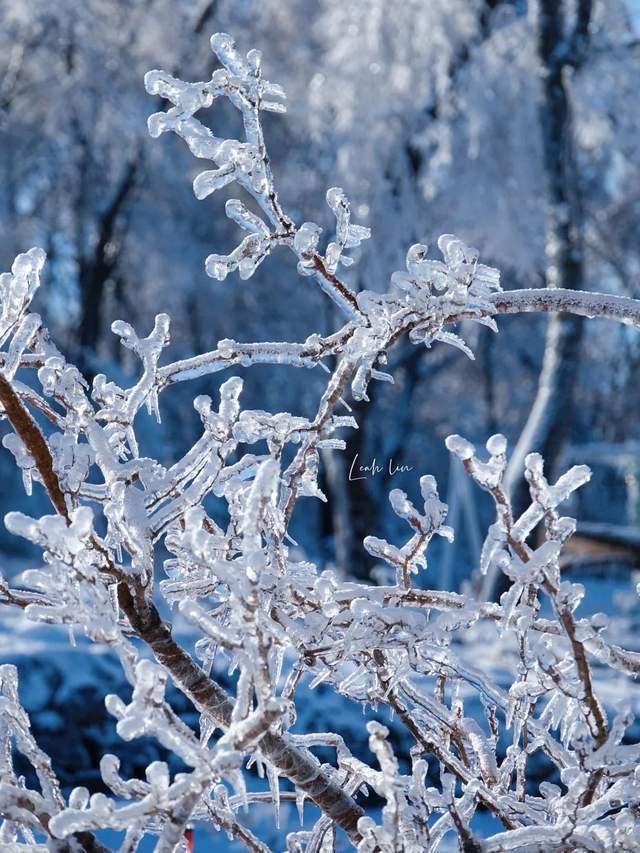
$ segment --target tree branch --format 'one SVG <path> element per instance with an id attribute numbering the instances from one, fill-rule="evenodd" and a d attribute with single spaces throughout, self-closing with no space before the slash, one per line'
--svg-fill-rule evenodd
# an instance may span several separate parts
<path id="1" fill-rule="evenodd" d="M 513 291 L 503 291 L 491 296 L 490 300 L 497 314 L 540 313 L 567 313 L 589 318 L 600 318 L 613 320 L 628 325 L 640 327 L 640 300 L 615 295 L 558 288 L 552 289 L 539 288 Z"/>
<path id="2" fill-rule="evenodd" d="M 209 714 L 220 728 L 228 729 L 231 724 L 234 705 L 233 700 L 219 684 L 205 673 L 173 638 L 170 626 L 163 621 L 155 605 L 144 596 L 141 589 L 131 590 L 126 581 L 120 581 L 117 588 L 119 604 L 136 634 L 148 644 L 158 661 L 168 670 L 176 684 L 201 712 Z M 285 777 L 301 790 L 355 842 L 359 839 L 357 824 L 364 811 L 310 752 L 294 745 L 287 736 L 269 733 L 261 740 L 260 749 Z M 48 446 L 35 422 L 6 378 L 0 374 L 0 401 L 13 427 L 29 451 L 56 511 L 69 522 L 69 516 L 64 495 L 59 483 Z M 112 562 L 110 574 L 119 575 L 117 567 Z M 106 550 L 100 549 L 104 556 L 110 560 Z"/>

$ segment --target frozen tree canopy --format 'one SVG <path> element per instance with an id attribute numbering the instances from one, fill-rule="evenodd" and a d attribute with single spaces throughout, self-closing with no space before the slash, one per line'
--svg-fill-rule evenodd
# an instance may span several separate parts
<path id="1" fill-rule="evenodd" d="M 578 464 L 551 482 L 538 453 L 525 456 L 528 508 L 517 514 L 505 483 L 509 449 L 503 435 L 490 436 L 483 451 L 458 434 L 447 438 L 446 446 L 471 480 L 495 503 L 495 520 L 487 530 L 478 568 L 504 575 L 509 585 L 498 604 L 429 588 L 429 544 L 435 536 L 454 541 L 435 478 L 426 472 L 419 478 L 419 501 L 394 488 L 388 498 L 407 535 L 391 543 L 372 530 L 361 546 L 388 571 L 386 586 L 354 583 L 303 558 L 288 530 L 302 498 L 325 500 L 318 475 L 325 456 L 342 452 L 348 432 L 358 427 L 347 400 L 367 402 L 373 384 L 393 381 L 386 354 L 405 337 L 428 357 L 436 341 L 475 357 L 462 332 L 479 323 L 497 332 L 496 316 L 519 312 L 564 312 L 640 326 L 640 302 L 622 297 L 557 289 L 502 291 L 499 273 L 454 235 L 440 237 L 438 259 L 421 243 L 407 248 L 405 269 L 393 274 L 386 292 L 354 291 L 342 275 L 377 236 L 360 223 L 343 188 L 328 188 L 331 233 L 310 220 L 299 225 L 279 200 L 262 123 L 263 112 L 284 113 L 285 92 L 264 76 L 260 51 L 241 54 L 228 34 L 216 33 L 210 45 L 219 63 L 208 81 L 187 83 L 161 70 L 146 73 L 147 93 L 171 104 L 148 119 L 151 137 L 175 132 L 204 165 L 193 181 L 198 200 L 228 186 L 239 194 L 226 202 L 226 214 L 242 233 L 231 252 L 209 254 L 205 271 L 215 280 L 248 279 L 277 251 L 293 253 L 302 287 L 314 284 L 338 307 L 345 323 L 331 335 L 312 334 L 304 340 L 245 343 L 223 338 L 213 350 L 173 362 L 164 355 L 170 340 L 170 317 L 160 312 L 149 331 L 118 320 L 111 329 L 137 362 L 137 380 L 127 388 L 99 373 L 90 381 L 61 353 L 31 306 L 46 259 L 41 248 L 22 253 L 0 280 L 0 405 L 11 430 L 3 442 L 21 472 L 26 492 L 44 489 L 52 510 L 39 518 L 13 511 L 4 518 L 9 531 L 41 548 L 43 566 L 25 572 L 16 583 L 0 582 L 0 602 L 37 622 L 58 625 L 112 650 L 130 684 L 129 697 L 104 696 L 120 739 L 153 738 L 182 761 L 185 770 L 175 774 L 160 760 L 149 764 L 144 778 L 123 778 L 116 756 L 102 755 L 99 771 L 110 796 L 80 788 L 64 793 L 51 761 L 33 737 L 14 666 L 0 668 L 0 845 L 6 852 L 108 850 L 102 831 L 113 830 L 123 853 L 152 837 L 157 851 L 187 851 L 189 828 L 206 823 L 253 851 L 269 850 L 242 817 L 267 799 L 278 823 L 281 800 L 295 800 L 302 823 L 285 841 L 290 853 L 326 852 L 350 845 L 362 852 L 445 850 L 454 838 L 462 851 L 635 850 L 640 832 L 640 747 L 625 740 L 634 715 L 628 707 L 609 713 L 594 676 L 595 667 L 623 680 L 638 677 L 640 654 L 619 644 L 603 614 L 587 617 L 579 611 L 585 589 L 561 576 L 561 554 L 575 530 L 575 520 L 562 515 L 564 502 L 591 477 L 588 467 Z M 297 730 L 296 694 L 303 681 L 331 688 L 354 703 L 390 711 L 412 738 L 411 766 L 401 767 L 385 724 L 366 722 L 370 755 L 365 762 L 336 733 Z M 146 455 L 138 429 L 145 410 L 162 436 L 162 394 L 169 386 L 228 370 L 216 400 L 201 394 L 192 401 L 202 427 L 194 445 L 168 465 Z M 326 371 L 314 417 L 242 407 L 243 382 L 232 369 L 260 364 Z M 466 653 L 462 639 L 482 625 L 491 631 L 510 675 L 506 689 L 483 658 Z M 241 139 L 218 136 L 207 110 L 225 98 L 241 115 Z M 199 712 L 199 726 L 192 729 L 175 712 L 166 691 L 170 681 Z M 196 638 L 192 648 L 178 642 L 165 615 L 171 611 L 189 624 Z M 480 810 L 496 818 L 489 838 L 476 838 L 472 822 Z M 33 768 L 33 786 L 17 770 L 17 756 Z M 232 693 L 217 678 L 224 668 L 235 675 Z M 268 792 L 254 785 L 256 771 L 268 780 Z M 549 780 L 537 783 L 533 769 L 542 765 Z M 225 508 L 225 523 L 210 510 L 214 504 Z"/>

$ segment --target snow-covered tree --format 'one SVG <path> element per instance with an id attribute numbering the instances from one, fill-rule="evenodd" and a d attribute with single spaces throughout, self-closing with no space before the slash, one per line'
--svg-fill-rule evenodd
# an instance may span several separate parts
<path id="1" fill-rule="evenodd" d="M 199 200 L 229 185 L 243 196 L 226 200 L 226 215 L 245 234 L 232 252 L 209 254 L 204 269 L 213 280 L 249 279 L 276 250 L 294 256 L 302 288 L 314 284 L 344 318 L 338 331 L 310 334 L 304 341 L 240 342 L 225 337 L 214 349 L 178 361 L 163 357 L 170 340 L 169 315 L 160 313 L 146 336 L 120 320 L 111 329 L 139 366 L 138 380 L 127 388 L 99 373 L 90 382 L 58 350 L 38 314 L 30 311 L 46 256 L 40 248 L 21 254 L 0 281 L 0 405 L 11 430 L 3 442 L 21 472 L 27 493 L 42 487 L 52 509 L 39 519 L 14 511 L 5 518 L 7 529 L 42 549 L 43 565 L 0 587 L 0 601 L 34 621 L 62 626 L 113 652 L 132 688 L 126 701 L 112 694 L 104 699 L 124 742 L 150 736 L 185 764 L 172 776 L 166 763 L 151 762 L 144 778 L 123 778 L 117 757 L 103 754 L 99 773 L 112 796 L 82 788 L 64 792 L 53 764 L 33 737 L 13 666 L 0 669 L 1 843 L 6 851 L 105 850 L 104 829 L 121 833 L 118 850 L 133 852 L 147 835 L 156 838 L 157 851 L 187 850 L 190 827 L 209 824 L 253 850 L 269 850 L 242 815 L 268 800 L 278 823 L 281 799 L 297 802 L 302 826 L 285 840 L 288 851 L 329 851 L 349 843 L 362 852 L 444 850 L 452 837 L 464 851 L 633 850 L 640 828 L 639 747 L 626 737 L 634 718 L 632 706 L 613 709 L 610 697 L 631 686 L 640 669 L 640 653 L 623 647 L 605 615 L 581 616 L 582 587 L 561 577 L 561 554 L 576 525 L 558 509 L 591 475 L 581 464 L 549 482 L 538 453 L 523 460 L 530 505 L 515 515 L 505 482 L 508 443 L 500 433 L 488 438 L 486 456 L 460 435 L 449 436 L 446 446 L 466 473 L 495 503 L 495 517 L 482 546 L 479 571 L 503 573 L 509 586 L 498 604 L 414 584 L 428 570 L 426 551 L 433 537 L 454 539 L 433 475 L 421 476 L 419 502 L 396 488 L 389 495 L 392 510 L 407 530 L 405 541 L 393 545 L 372 529 L 362 545 L 380 565 L 380 586 L 355 583 L 306 559 L 289 532 L 306 499 L 325 500 L 319 480 L 323 460 L 343 450 L 345 431 L 358 429 L 347 400 L 365 404 L 375 383 L 393 382 L 387 355 L 406 338 L 427 360 L 436 341 L 473 355 L 454 327 L 463 322 L 497 331 L 496 316 L 524 312 L 562 313 L 640 326 L 640 300 L 562 288 L 502 291 L 498 270 L 479 262 L 478 253 L 450 234 L 439 238 L 440 261 L 432 259 L 425 244 L 412 244 L 385 292 L 351 289 L 342 274 L 371 238 L 339 186 L 328 189 L 325 200 L 335 224 L 327 241 L 315 221 L 297 222 L 278 197 L 263 127 L 263 112 L 284 113 L 284 90 L 264 77 L 259 51 L 239 52 L 230 36 L 218 32 L 210 41 L 219 63 L 208 80 L 189 84 L 161 70 L 146 73 L 146 92 L 172 105 L 148 119 L 152 137 L 173 131 L 206 166 L 192 184 Z M 162 440 L 162 394 L 173 385 L 256 365 L 326 372 L 313 415 L 241 407 L 243 381 L 233 374 L 220 386 L 219 401 L 201 394 L 192 401 L 201 427 L 194 445 L 167 463 L 148 454 L 144 417 L 156 418 L 156 445 Z M 331 688 L 351 702 L 393 712 L 412 742 L 410 767 L 402 768 L 383 723 L 366 722 L 371 756 L 366 762 L 337 734 L 297 728 L 296 695 L 307 682 Z M 239 139 L 215 131 L 200 116 L 224 99 L 241 115 Z M 169 680 L 198 709 L 200 725 L 192 729 L 175 711 L 166 690 Z M 195 641 L 189 646 L 178 641 L 165 614 L 172 610 L 191 626 Z M 490 837 L 477 838 L 473 822 L 480 811 L 496 818 Z M 32 768 L 33 783 L 18 771 L 18 753 Z M 222 686 L 219 672 L 236 673 L 232 691 Z M 478 640 L 498 653 L 478 656 Z M 316 749 L 331 750 L 332 761 L 319 761 Z M 255 781 L 255 771 L 268 780 L 267 791 Z"/>

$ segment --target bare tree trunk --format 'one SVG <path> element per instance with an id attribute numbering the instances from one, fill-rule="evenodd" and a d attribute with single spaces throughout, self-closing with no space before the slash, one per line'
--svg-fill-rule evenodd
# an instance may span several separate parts
<path id="1" fill-rule="evenodd" d="M 102 311 L 105 286 L 113 272 L 118 260 L 118 251 L 115 243 L 116 229 L 124 207 L 135 186 L 138 166 L 138 158 L 134 157 L 127 166 L 114 195 L 99 221 L 98 230 L 98 237 L 93 254 L 89 259 L 83 258 L 80 265 L 80 286 L 81 314 L 78 335 L 78 340 L 81 356 L 89 350 L 94 350 L 102 327 Z M 81 362 L 86 362 L 86 358 L 81 358 Z"/>
<path id="2" fill-rule="evenodd" d="M 77 340 L 79 349 L 78 361 L 85 373 L 92 373 L 87 362 L 87 353 L 96 350 L 100 332 L 104 325 L 102 321 L 105 286 L 119 264 L 121 247 L 117 239 L 118 227 L 131 195 L 135 188 L 140 168 L 141 154 L 139 150 L 131 158 L 116 188 L 112 198 L 96 225 L 98 236 L 92 256 L 81 259 L 79 279 L 81 310 Z M 218 11 L 219 0 L 209 0 L 195 14 L 191 28 L 194 35 L 200 35 L 211 23 Z M 69 61 L 71 71 L 73 64 L 73 41 L 69 40 L 71 51 Z M 182 64 L 189 60 L 185 55 Z M 181 74 L 178 67 L 174 73 Z"/>
<path id="3" fill-rule="evenodd" d="M 347 437 L 347 448 L 341 460 L 327 454 L 325 483 L 328 489 L 332 511 L 336 561 L 341 569 L 362 580 L 369 578 L 374 562 L 364 549 L 362 543 L 363 539 L 376 531 L 376 519 L 380 505 L 373 482 L 367 479 L 349 480 L 349 470 L 353 461 L 357 457 L 356 466 L 371 463 L 366 457 L 370 449 L 366 443 L 366 423 L 375 424 L 375 406 L 355 403 L 354 415 L 361 428 Z M 400 147 L 392 152 L 397 159 L 399 150 L 405 159 L 407 171 L 416 188 L 423 163 L 423 153 L 412 144 L 412 135 L 416 128 L 410 128 Z M 509 5 L 513 0 L 484 0 L 478 15 L 478 41 L 482 42 L 490 36 L 491 14 L 501 5 Z M 470 60 L 474 43 L 466 43 L 452 59 L 449 74 L 451 87 Z M 405 396 L 411 402 L 419 377 L 418 358 L 411 360 L 404 372 L 403 381 L 409 384 Z M 438 120 L 447 100 L 436 99 L 424 110 L 429 122 Z M 393 164 L 390 164 L 387 176 L 397 187 L 400 183 Z M 406 433 L 395 446 L 395 462 L 404 448 Z M 386 471 L 386 460 L 393 454 L 385 453 L 385 459 L 377 460 Z M 383 471 L 382 480 L 388 484 Z"/>
<path id="4" fill-rule="evenodd" d="M 592 7 L 592 0 L 578 0 L 573 33 L 567 33 L 564 0 L 539 0 L 538 25 L 538 53 L 541 65 L 542 91 L 540 117 L 547 188 L 546 256 L 546 284 L 548 288 L 583 289 L 584 279 L 583 215 L 580 181 L 577 169 L 569 77 L 582 64 L 588 44 Z M 515 516 L 527 508 L 528 492 L 523 476 L 524 458 L 534 450 L 544 455 L 548 471 L 554 471 L 569 431 L 575 406 L 575 393 L 580 365 L 583 317 L 553 315 L 548 324 L 542 367 L 535 399 L 509 465 L 505 485 L 512 495 Z M 483 590 L 486 597 L 494 597 L 499 590 L 499 578 L 495 573 L 488 576 Z"/>

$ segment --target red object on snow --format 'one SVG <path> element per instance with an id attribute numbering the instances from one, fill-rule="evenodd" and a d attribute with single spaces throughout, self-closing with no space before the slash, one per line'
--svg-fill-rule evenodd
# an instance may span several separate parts
<path id="1" fill-rule="evenodd" d="M 184 834 L 184 837 L 187 843 L 187 848 L 190 853 L 194 853 L 194 835 L 192 829 L 187 829 Z"/>

